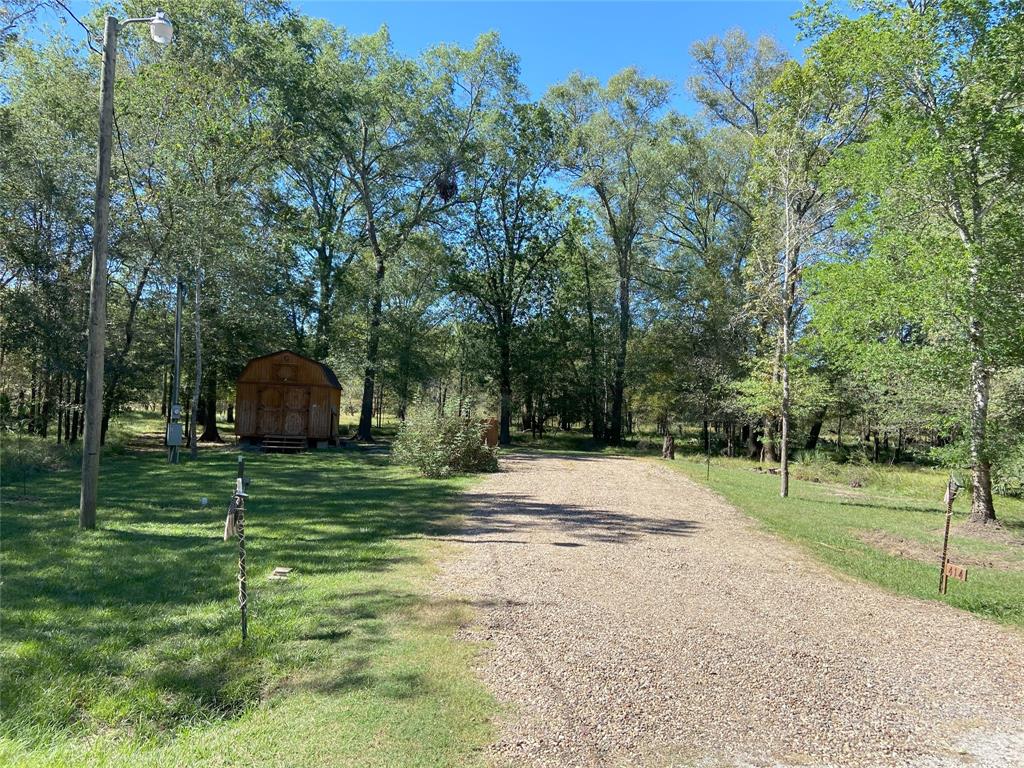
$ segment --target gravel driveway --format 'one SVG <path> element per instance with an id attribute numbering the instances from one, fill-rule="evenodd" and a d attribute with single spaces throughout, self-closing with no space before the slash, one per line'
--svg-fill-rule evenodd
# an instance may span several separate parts
<path id="1" fill-rule="evenodd" d="M 475 605 L 475 622 L 464 630 L 467 637 L 484 643 L 478 672 L 504 706 L 488 758 L 496 766 L 888 766 L 1004 768 L 1024 766 L 1024 635 L 937 603 L 898 597 L 832 573 L 790 545 L 764 533 L 714 495 L 667 468 L 641 459 L 521 454 L 503 459 L 503 469 L 468 494 L 472 510 L 462 531 L 451 538 L 459 549 L 437 582 L 439 594 Z"/>

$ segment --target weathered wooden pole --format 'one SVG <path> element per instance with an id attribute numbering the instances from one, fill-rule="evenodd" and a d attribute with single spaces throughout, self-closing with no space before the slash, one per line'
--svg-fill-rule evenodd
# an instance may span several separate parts
<path id="1" fill-rule="evenodd" d="M 119 23 L 115 17 L 107 15 L 104 32 L 99 125 L 99 141 L 96 184 L 88 330 L 85 408 L 79 524 L 81 529 L 95 529 L 103 403 L 106 308 L 107 257 L 109 214 L 109 194 L 113 117 L 113 92 L 115 76 L 116 48 Z"/>
<path id="2" fill-rule="evenodd" d="M 121 23 L 113 16 L 106 16 L 104 31 L 99 124 L 99 137 L 94 216 L 93 251 L 91 265 L 82 468 L 79 523 L 82 529 L 95 529 L 103 407 L 108 232 L 109 224 L 109 186 L 111 167 L 113 122 L 114 118 L 113 97 L 115 78 L 117 37 L 121 26 L 137 23 L 149 23 L 152 40 L 162 44 L 168 44 L 173 36 L 173 28 L 165 14 L 158 9 L 153 17 L 127 19 Z"/>

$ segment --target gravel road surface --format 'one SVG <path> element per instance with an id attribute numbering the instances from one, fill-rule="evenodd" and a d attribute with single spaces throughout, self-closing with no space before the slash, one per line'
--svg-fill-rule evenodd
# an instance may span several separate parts
<path id="1" fill-rule="evenodd" d="M 468 494 L 471 511 L 436 587 L 440 596 L 470 602 L 475 619 L 464 635 L 483 644 L 478 672 L 503 705 L 487 760 L 494 766 L 825 766 L 1018 768 L 1024 765 L 1024 634 L 940 604 L 899 597 L 834 574 L 791 545 L 763 532 L 716 496 L 666 467 L 642 459 L 516 454 L 502 459 L 503 469 Z"/>

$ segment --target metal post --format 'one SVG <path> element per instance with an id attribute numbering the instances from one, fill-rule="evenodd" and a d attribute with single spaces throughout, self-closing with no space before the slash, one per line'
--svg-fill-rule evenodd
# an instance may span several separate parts
<path id="1" fill-rule="evenodd" d="M 244 467 L 244 457 L 239 456 L 236 484 L 236 528 L 238 539 L 238 597 L 240 610 L 241 630 L 241 636 L 244 642 L 247 638 L 247 585 L 245 539 L 244 527 L 245 521 L 245 500 L 247 496 L 245 492 Z"/>
<path id="2" fill-rule="evenodd" d="M 104 32 L 99 125 L 99 140 L 95 204 L 88 333 L 88 342 L 80 508 L 79 524 L 82 529 L 95 529 L 103 408 L 104 362 L 105 346 L 107 259 L 109 212 L 109 184 L 111 165 L 113 110 L 113 92 L 115 76 L 116 48 L 119 25 L 115 17 L 107 15 Z"/>
<path id="3" fill-rule="evenodd" d="M 947 583 L 946 566 L 948 558 L 948 545 L 952 514 L 954 500 L 959 489 L 959 485 L 955 479 L 951 477 L 947 485 L 947 491 L 945 499 L 946 503 L 946 511 L 944 537 L 940 569 L 939 594 L 945 594 L 947 590 Z"/>

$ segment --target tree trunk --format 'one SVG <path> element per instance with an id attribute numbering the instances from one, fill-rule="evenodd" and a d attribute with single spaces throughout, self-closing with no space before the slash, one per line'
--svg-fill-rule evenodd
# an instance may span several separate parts
<path id="1" fill-rule="evenodd" d="M 317 315 L 314 344 L 314 357 L 318 360 L 324 360 L 329 352 L 329 340 L 331 329 L 331 312 L 333 300 L 333 254 L 329 246 L 322 242 L 316 247 L 317 257 L 317 277 L 319 285 Z"/>
<path id="2" fill-rule="evenodd" d="M 53 400 L 52 396 L 53 382 L 48 366 L 44 367 L 43 380 L 44 387 L 42 397 L 42 405 L 41 426 L 40 435 L 45 438 L 49 433 L 49 422 L 53 407 Z"/>
<path id="3" fill-rule="evenodd" d="M 597 341 L 595 327 L 594 312 L 589 267 L 589 259 L 584 255 L 583 262 L 585 286 L 586 290 L 586 304 L 588 328 L 588 340 L 590 364 L 590 418 L 592 435 L 595 440 L 603 440 L 605 436 L 603 400 L 602 395 L 603 385 L 599 375 Z"/>
<path id="4" fill-rule="evenodd" d="M 195 349 L 195 377 L 193 385 L 192 402 L 192 415 L 191 448 L 190 454 L 192 459 L 196 459 L 198 455 L 198 433 L 197 424 L 199 400 L 202 382 L 202 355 L 201 332 L 201 271 L 197 268 L 194 303 Z"/>
<path id="5" fill-rule="evenodd" d="M 901 426 L 898 431 L 896 447 L 890 458 L 890 465 L 895 465 L 901 461 L 902 453 L 904 442 L 904 432 Z"/>
<path id="6" fill-rule="evenodd" d="M 511 383 L 511 352 L 510 325 L 503 324 L 497 329 L 499 352 L 499 375 L 500 407 L 499 444 L 504 446 L 511 445 L 510 433 L 512 400 Z"/>
<path id="7" fill-rule="evenodd" d="M 746 445 L 747 458 L 753 460 L 758 458 L 764 445 L 758 440 L 758 430 L 755 423 L 751 423 L 745 427 L 745 436 L 744 441 Z"/>
<path id="8" fill-rule="evenodd" d="M 29 410 L 28 412 L 29 416 L 27 427 L 28 434 L 35 434 L 37 421 L 37 402 L 38 396 L 36 375 L 37 377 L 37 365 L 34 355 L 31 370 Z"/>
<path id="9" fill-rule="evenodd" d="M 826 410 L 822 409 L 815 414 L 805 446 L 805 450 L 815 450 L 819 441 Z"/>
<path id="10" fill-rule="evenodd" d="M 57 381 L 58 402 L 57 407 L 56 440 L 58 446 L 62 442 L 64 422 L 65 418 L 65 410 L 63 394 L 64 386 L 63 376 L 58 376 Z"/>
<path id="11" fill-rule="evenodd" d="M 375 381 L 379 350 L 382 313 L 385 270 L 385 255 L 377 240 L 375 221 L 371 215 L 367 215 L 368 233 L 375 256 L 376 268 L 373 287 L 370 322 L 368 335 L 360 418 L 357 434 L 357 439 L 365 441 L 373 441 L 372 426 Z M 368 193 L 364 196 L 368 199 Z"/>
<path id="12" fill-rule="evenodd" d="M 775 444 L 776 431 L 774 419 L 769 417 L 764 420 L 764 437 L 763 448 L 764 460 L 770 463 L 777 463 L 778 461 Z"/>
<path id="13" fill-rule="evenodd" d="M 970 522 L 983 524 L 996 521 L 991 485 L 991 475 L 990 462 L 986 453 L 986 431 L 987 413 L 990 391 L 990 375 L 980 355 L 983 349 L 981 321 L 977 318 L 971 318 L 971 347 L 975 354 L 971 370 L 970 452 L 972 471 L 972 498 Z"/>
<path id="14" fill-rule="evenodd" d="M 786 215 L 786 232 L 785 271 L 784 275 L 781 344 L 781 381 L 782 385 L 781 402 L 780 471 L 780 497 L 787 498 L 789 491 L 789 450 L 791 389 L 789 362 L 790 339 L 792 332 L 793 317 L 792 313 L 795 306 L 796 278 L 796 270 L 798 262 L 798 249 L 790 242 L 791 212 L 787 194 Z"/>
<path id="15" fill-rule="evenodd" d="M 216 417 L 217 411 L 217 368 L 212 362 L 205 381 L 206 387 L 205 399 L 204 430 L 199 440 L 205 442 L 222 443 L 223 441 L 218 430 Z"/>
<path id="16" fill-rule="evenodd" d="M 75 381 L 74 404 L 74 408 L 72 416 L 71 441 L 76 443 L 81 433 L 82 379 L 80 374 L 76 374 Z"/>
<path id="17" fill-rule="evenodd" d="M 668 434 L 664 437 L 662 451 L 662 458 L 674 460 L 675 456 L 675 444 L 674 437 L 670 434 Z"/>
<path id="18" fill-rule="evenodd" d="M 65 399 L 66 405 L 64 441 L 66 445 L 72 441 L 72 429 L 71 425 L 76 404 L 72 397 L 71 380 L 72 376 L 68 375 L 66 382 L 66 395 Z"/>
<path id="19" fill-rule="evenodd" d="M 622 439 L 625 372 L 628 341 L 631 323 L 630 304 L 630 280 L 628 271 L 620 270 L 619 293 L 619 335 L 615 363 L 614 379 L 612 389 L 612 408 L 609 440 L 614 445 L 621 445 Z"/>
<path id="20" fill-rule="evenodd" d="M 226 414 L 226 422 L 233 424 L 235 420 L 234 415 L 234 403 L 230 401 L 227 405 Z"/>

